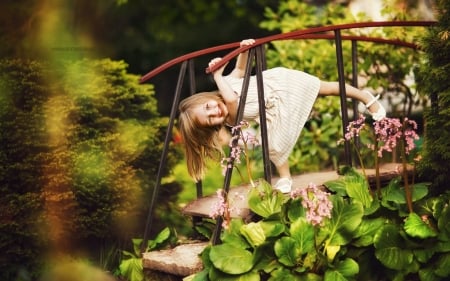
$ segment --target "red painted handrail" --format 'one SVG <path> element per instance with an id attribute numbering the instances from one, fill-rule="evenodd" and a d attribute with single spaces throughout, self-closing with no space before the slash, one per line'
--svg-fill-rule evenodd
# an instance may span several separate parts
<path id="1" fill-rule="evenodd" d="M 391 27 L 414 26 L 421 27 L 430 26 L 436 23 L 435 21 L 381 21 L 377 22 L 365 22 L 345 24 L 329 26 L 316 27 L 284 33 L 274 35 L 256 39 L 254 45 L 240 47 L 240 42 L 226 44 L 204 49 L 186 54 L 169 61 L 152 70 L 140 78 L 140 83 L 143 83 L 167 69 L 184 61 L 212 53 L 233 48 L 235 49 L 223 57 L 221 61 L 216 64 L 211 68 L 206 69 L 207 73 L 214 71 L 219 68 L 242 52 L 247 50 L 253 47 L 273 41 L 295 39 L 334 39 L 335 37 L 331 34 L 327 34 L 326 32 L 359 28 L 376 27 Z M 417 49 L 419 47 L 414 43 L 410 43 L 396 39 L 388 39 L 373 37 L 350 35 L 343 35 L 342 40 L 353 40 L 382 43 Z"/>

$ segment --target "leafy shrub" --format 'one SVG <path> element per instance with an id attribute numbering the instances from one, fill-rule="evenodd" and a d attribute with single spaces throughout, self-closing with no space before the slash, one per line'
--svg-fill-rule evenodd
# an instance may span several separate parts
<path id="1" fill-rule="evenodd" d="M 159 116 L 152 86 L 139 84 L 137 75 L 127 74 L 125 62 L 105 60 L 83 60 L 51 65 L 46 63 L 18 60 L 4 60 L 0 62 L 0 108 L 1 114 L 0 187 L 2 191 L 0 229 L 3 234 L 0 249 L 6 254 L 1 270 L 7 281 L 22 267 L 36 275 L 36 263 L 42 260 L 40 256 L 50 254 L 54 250 L 69 253 L 73 251 L 94 253 L 116 244 L 120 245 L 134 237 L 142 234 L 148 208 L 146 199 L 150 197 L 159 163 L 167 120 Z M 157 206 L 157 211 L 171 208 L 181 187 L 176 182 L 168 181 L 164 186 L 168 197 Z M 163 173 L 168 175 L 180 152 L 174 146 L 169 153 L 168 162 Z M 165 223 L 175 218 L 165 215 Z M 154 231 L 161 227 L 156 223 Z"/>

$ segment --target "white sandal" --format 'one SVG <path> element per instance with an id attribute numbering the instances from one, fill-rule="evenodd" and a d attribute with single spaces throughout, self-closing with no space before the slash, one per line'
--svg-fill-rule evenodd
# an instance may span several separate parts
<path id="1" fill-rule="evenodd" d="M 282 192 L 283 193 L 287 193 L 291 192 L 292 186 L 292 179 L 288 178 L 280 178 L 277 182 L 274 187 L 278 190 Z"/>
<path id="2" fill-rule="evenodd" d="M 386 112 L 384 108 L 379 101 L 380 95 L 375 96 L 374 97 L 372 93 L 366 90 L 365 93 L 366 93 L 373 97 L 372 98 L 365 106 L 367 110 L 371 115 L 374 120 L 377 121 L 381 120 L 386 117 Z M 379 108 L 378 108 L 377 112 L 373 112 L 369 111 L 369 107 L 373 105 L 375 103 L 377 103 Z"/>

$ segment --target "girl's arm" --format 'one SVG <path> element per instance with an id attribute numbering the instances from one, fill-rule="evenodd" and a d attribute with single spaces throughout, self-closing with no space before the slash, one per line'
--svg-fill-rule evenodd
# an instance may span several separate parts
<path id="1" fill-rule="evenodd" d="M 229 121 L 233 124 L 235 123 L 235 119 L 237 112 L 238 106 L 239 96 L 223 78 L 223 72 L 227 64 L 225 64 L 220 68 L 213 73 L 213 77 L 220 93 L 223 99 L 228 110 L 229 116 Z M 233 77 L 240 78 L 244 77 L 247 62 L 248 58 L 248 50 L 238 55 L 235 68 L 233 70 L 229 75 Z M 255 40 L 253 39 L 249 39 L 241 41 L 241 46 L 245 46 L 254 44 Z M 214 58 L 209 64 L 209 66 L 213 65 L 222 59 L 220 58 Z"/>
<path id="2" fill-rule="evenodd" d="M 239 97 L 237 93 L 235 92 L 224 78 L 223 76 L 223 72 L 227 64 L 225 64 L 214 72 L 213 73 L 213 77 L 216 84 L 219 92 L 224 100 L 226 106 L 228 110 L 230 122 L 234 124 L 238 106 L 238 101 Z M 222 59 L 223 58 L 215 58 L 209 62 L 210 67 Z"/>
<path id="3" fill-rule="evenodd" d="M 243 78 L 245 74 L 247 62 L 248 60 L 248 50 L 238 55 L 235 67 L 231 73 L 229 75 L 236 78 Z M 247 46 L 252 45 L 256 42 L 255 41 L 254 39 L 247 39 L 241 41 L 240 46 Z"/>

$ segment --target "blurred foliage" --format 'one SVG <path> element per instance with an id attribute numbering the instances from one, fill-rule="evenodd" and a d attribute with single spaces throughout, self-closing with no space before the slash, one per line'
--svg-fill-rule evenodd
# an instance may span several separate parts
<path id="1" fill-rule="evenodd" d="M 41 192 L 43 184 L 41 177 L 40 166 L 48 150 L 45 133 L 42 129 L 45 123 L 45 119 L 42 108 L 48 95 L 49 87 L 44 84 L 46 72 L 40 64 L 32 62 L 12 61 L 3 61 L 0 65 L 0 124 L 1 128 L 0 139 L 0 188 L 2 195 L 0 199 L 0 231 L 1 235 L 0 250 L 3 254 L 0 260 L 2 280 L 12 280 L 15 273 L 38 265 L 42 261 L 38 258 L 45 254 L 44 249 L 48 247 L 49 237 L 45 234 L 44 228 L 46 223 L 43 212 L 46 204 Z"/>
<path id="2" fill-rule="evenodd" d="M 440 193 L 448 190 L 448 182 L 450 171 L 450 86 L 449 78 L 450 68 L 450 1 L 437 0 L 437 10 L 439 11 L 438 22 L 435 26 L 427 31 L 421 41 L 421 44 L 424 49 L 426 54 L 421 63 L 418 72 L 418 83 L 421 90 L 430 97 L 432 102 L 431 107 L 425 111 L 426 122 L 424 148 L 423 159 L 420 163 L 419 169 L 421 176 L 433 182 L 433 188 L 435 192 Z"/>
<path id="3" fill-rule="evenodd" d="M 1 113 L 0 187 L 2 191 L 0 228 L 2 233 L 1 251 L 6 254 L 2 264 L 2 275 L 9 277 L 22 266 L 33 268 L 35 262 L 42 261 L 39 257 L 53 252 L 92 253 L 104 251 L 103 246 L 120 245 L 134 237 L 142 235 L 150 196 L 154 187 L 166 130 L 167 118 L 158 116 L 152 85 L 138 85 L 138 76 L 127 73 L 127 66 L 123 61 L 99 60 L 82 60 L 54 65 L 16 59 L 18 60 L 2 60 L 0 64 Z M 182 187 L 174 181 L 165 181 L 162 194 L 165 199 L 158 202 L 155 211 L 162 214 L 151 231 L 156 232 L 167 223 L 177 225 L 182 215 L 173 212 L 175 200 Z M 170 149 L 167 165 L 163 169 L 163 175 L 169 174 L 181 155 L 181 150 L 173 145 Z"/>

